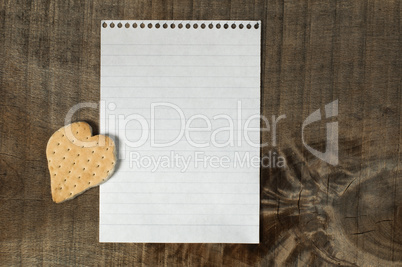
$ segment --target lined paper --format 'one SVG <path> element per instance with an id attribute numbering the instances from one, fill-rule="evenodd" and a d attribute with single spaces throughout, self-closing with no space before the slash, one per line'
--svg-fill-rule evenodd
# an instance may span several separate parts
<path id="1" fill-rule="evenodd" d="M 118 149 L 118 162 L 116 171 L 111 179 L 100 187 L 100 242 L 209 243 L 259 243 L 259 196 L 260 90 L 260 36 L 259 21 L 102 21 L 101 36 L 101 102 L 100 123 L 101 133 L 109 135 L 115 139 Z"/>

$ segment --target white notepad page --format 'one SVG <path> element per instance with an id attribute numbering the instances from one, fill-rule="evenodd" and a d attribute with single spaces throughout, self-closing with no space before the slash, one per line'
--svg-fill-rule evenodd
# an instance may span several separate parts
<path id="1" fill-rule="evenodd" d="M 154 242 L 177 243 L 259 243 L 259 230 L 260 102 L 260 21 L 102 21 L 101 34 L 101 133 L 112 136 L 118 145 L 118 162 L 115 174 L 100 189 L 100 242 Z"/>

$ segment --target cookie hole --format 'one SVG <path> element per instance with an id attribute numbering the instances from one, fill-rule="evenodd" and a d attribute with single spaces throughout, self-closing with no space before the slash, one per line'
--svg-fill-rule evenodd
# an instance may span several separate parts
<path id="1" fill-rule="evenodd" d="M 73 144 L 75 141 L 76 140 L 72 140 Z"/>
<path id="2" fill-rule="evenodd" d="M 54 176 L 56 176 L 56 173 L 54 173 Z"/>
<path id="3" fill-rule="evenodd" d="M 68 172 L 71 173 L 71 170 Z"/>
<path id="4" fill-rule="evenodd" d="M 105 179 L 102 179 L 102 181 L 105 181 Z"/>
<path id="5" fill-rule="evenodd" d="M 73 162 L 73 166 L 74 165 L 77 163 Z"/>
<path id="6" fill-rule="evenodd" d="M 94 176 L 97 174 L 93 173 L 93 177 Z"/>
<path id="7" fill-rule="evenodd" d="M 70 193 L 70 197 L 72 194 L 73 193 Z"/>
<path id="8" fill-rule="evenodd" d="M 104 159 L 104 156 L 102 156 L 102 159 Z"/>
<path id="9" fill-rule="evenodd" d="M 90 159 L 88 159 L 87 162 L 90 162 Z"/>
<path id="10" fill-rule="evenodd" d="M 65 157 L 61 158 L 64 160 L 65 160 Z"/>
<path id="11" fill-rule="evenodd" d="M 77 187 L 77 185 L 74 185 L 74 187 Z"/>
<path id="12" fill-rule="evenodd" d="M 77 130 L 76 134 L 80 133 L 78 132 Z"/>
<path id="13" fill-rule="evenodd" d="M 109 170 L 106 172 L 109 173 L 111 171 Z"/>
<path id="14" fill-rule="evenodd" d="M 80 156 L 80 154 L 77 154 L 77 156 Z"/>
<path id="15" fill-rule="evenodd" d="M 80 177 L 82 176 L 78 176 L 78 179 L 82 178 Z"/>
<path id="16" fill-rule="evenodd" d="M 88 184 L 91 184 L 91 182 L 88 182 Z"/>
<path id="17" fill-rule="evenodd" d="M 51 162 L 51 160 L 48 160 L 48 162 Z"/>
<path id="18" fill-rule="evenodd" d="M 59 144 L 61 143 L 57 143 L 57 146 L 61 145 Z"/>
<path id="19" fill-rule="evenodd" d="M 92 153 L 93 155 L 95 151 L 92 151 Z"/>
<path id="20" fill-rule="evenodd" d="M 110 163 L 113 165 L 114 165 L 114 162 Z"/>
<path id="21" fill-rule="evenodd" d="M 68 148 L 67 151 L 70 151 L 72 149 Z"/>
<path id="22" fill-rule="evenodd" d="M 80 148 L 84 148 L 84 146 L 83 146 Z"/>
<path id="23" fill-rule="evenodd" d="M 101 165 L 97 165 L 97 168 L 101 167 L 99 166 Z"/>
<path id="24" fill-rule="evenodd" d="M 89 138 L 90 137 L 86 137 L 87 141 Z"/>
<path id="25" fill-rule="evenodd" d="M 106 151 L 110 150 L 108 149 L 110 148 L 106 148 Z"/>
<path id="26" fill-rule="evenodd" d="M 84 166 L 83 170 L 85 171 L 86 169 Z"/>
<path id="27" fill-rule="evenodd" d="M 58 188 L 61 190 L 62 190 L 62 187 Z"/>
<path id="28" fill-rule="evenodd" d="M 64 137 L 64 134 L 62 134 L 62 137 Z"/>
<path id="29" fill-rule="evenodd" d="M 53 154 L 55 154 L 55 151 L 53 151 Z"/>
<path id="30" fill-rule="evenodd" d="M 59 165 L 58 168 L 61 168 L 61 165 Z"/>
<path id="31" fill-rule="evenodd" d="M 66 182 L 66 179 L 64 179 L 64 182 Z"/>

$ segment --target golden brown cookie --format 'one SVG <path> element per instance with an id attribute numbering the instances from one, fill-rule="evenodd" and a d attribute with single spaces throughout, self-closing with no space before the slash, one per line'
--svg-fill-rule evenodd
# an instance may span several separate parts
<path id="1" fill-rule="evenodd" d="M 104 182 L 110 178 L 115 168 L 116 162 L 116 151 L 114 141 L 110 138 L 102 135 L 92 136 L 92 130 L 89 124 L 85 122 L 77 122 L 66 126 L 55 132 L 50 138 L 47 145 L 46 152 L 51 179 L 51 190 L 53 201 L 59 203 L 73 198 L 87 190 Z"/>

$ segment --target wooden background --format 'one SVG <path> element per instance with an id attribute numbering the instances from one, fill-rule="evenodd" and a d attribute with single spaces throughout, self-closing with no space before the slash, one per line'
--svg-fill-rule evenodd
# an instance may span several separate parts
<path id="1" fill-rule="evenodd" d="M 0 6 L 0 265 L 132 265 L 245 266 L 300 266 L 309 265 L 402 266 L 401 105 L 402 44 L 401 37 L 401 0 L 342 1 L 247 0 L 157 1 L 1 1 Z M 283 169 L 267 168 L 261 170 L 261 241 L 259 245 L 209 244 L 99 244 L 98 239 L 99 188 L 92 189 L 74 200 L 55 205 L 51 199 L 45 148 L 48 139 L 54 131 L 63 126 L 66 113 L 74 105 L 81 102 L 99 101 L 100 82 L 100 23 L 101 19 L 214 20 L 262 20 L 262 113 L 267 116 L 286 114 L 278 127 L 278 145 L 262 149 L 263 154 L 275 151 L 286 158 L 288 167 Z M 301 144 L 301 124 L 310 113 L 337 99 L 339 103 L 339 153 L 340 165 L 333 167 L 313 157 Z M 316 122 L 306 130 L 306 140 L 313 147 L 325 151 L 325 122 Z M 82 109 L 74 119 L 89 121 L 97 132 L 99 110 Z M 267 131 L 262 139 L 270 142 L 272 135 Z"/>

